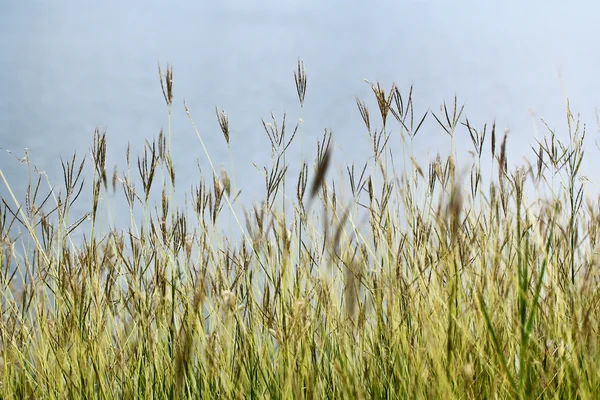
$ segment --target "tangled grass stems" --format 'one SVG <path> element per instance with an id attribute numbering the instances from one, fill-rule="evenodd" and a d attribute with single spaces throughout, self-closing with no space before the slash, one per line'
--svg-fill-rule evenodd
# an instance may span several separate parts
<path id="1" fill-rule="evenodd" d="M 318 142 L 312 178 L 303 159 L 294 200 L 286 196 L 287 154 L 296 133 L 286 138 L 285 123 L 262 123 L 272 146 L 272 164 L 264 168 L 265 201 L 246 210 L 244 225 L 233 206 L 239 195 L 231 191 L 227 173 L 217 173 L 188 107 L 184 106 L 211 166 L 210 177 L 191 188 L 185 208 L 174 201 L 175 176 L 170 147 L 170 109 L 173 104 L 172 69 L 167 67 L 166 81 L 160 80 L 169 112 L 169 131 L 146 143 L 137 161 L 137 177 L 132 174 L 130 148 L 126 152 L 127 171 L 112 174 L 112 191 L 120 185 L 131 216 L 131 227 L 100 225 L 108 183 L 106 134 L 96 130 L 92 150 L 92 202 L 89 214 L 70 220 L 71 208 L 84 189 L 85 163 L 75 157 L 63 163 L 63 192 L 41 193 L 40 179 L 29 184 L 22 204 L 2 170 L 0 176 L 10 197 L 0 203 L 0 283 L 2 290 L 0 336 L 0 397 L 5 398 L 192 398 L 440 398 L 537 397 L 596 398 L 600 382 L 598 239 L 600 235 L 600 204 L 586 192 L 581 171 L 585 128 L 567 107 L 568 144 L 560 141 L 554 131 L 534 145 L 535 162 L 509 170 L 506 133 L 496 150 L 496 122 L 477 131 L 455 99 L 452 108 L 444 105 L 434 119 L 451 140 L 451 153 L 421 165 L 412 153 L 417 132 L 426 130 L 429 111 L 415 119 L 411 91 L 404 97 L 395 84 L 387 94 L 380 84 L 371 85 L 382 119 L 382 129 L 375 129 L 365 100 L 356 102 L 373 144 L 373 156 L 362 166 L 346 166 L 347 178 L 331 176 L 332 136 L 328 130 Z M 465 174 L 458 166 L 458 152 L 454 144 L 460 135 L 471 139 L 475 160 Z M 219 216 L 226 205 L 243 235 L 239 241 L 220 232 Z M 400 134 L 405 160 L 403 171 L 396 171 L 389 142 Z M 302 114 L 306 87 L 305 68 L 299 61 L 295 78 Z M 482 177 L 482 158 L 489 147 L 494 173 L 487 182 Z M 228 116 L 217 108 L 217 120 L 229 148 L 230 130 Z M 275 204 L 290 205 L 292 224 Z M 141 209 L 143 217 L 136 226 L 134 213 Z M 152 193 L 161 194 L 154 204 Z"/>

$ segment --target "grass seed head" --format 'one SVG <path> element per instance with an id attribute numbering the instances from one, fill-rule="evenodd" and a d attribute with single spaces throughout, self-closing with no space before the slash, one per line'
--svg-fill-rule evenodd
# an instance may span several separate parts
<path id="1" fill-rule="evenodd" d="M 216 113 L 219 125 L 226 141 L 228 146 L 230 145 L 230 138 L 229 121 L 227 116 L 224 110 L 219 111 L 218 108 L 215 108 Z"/>
<path id="2" fill-rule="evenodd" d="M 167 105 L 171 107 L 173 100 L 173 71 L 171 66 L 167 64 L 167 68 L 165 76 L 163 74 L 161 68 L 159 63 L 158 70 L 159 68 L 159 76 L 162 92 Z M 164 76 L 164 82 L 162 81 Z"/>
<path id="3" fill-rule="evenodd" d="M 307 80 L 307 76 L 305 71 L 304 64 L 299 58 L 298 60 L 297 71 L 294 72 L 294 76 L 299 100 L 302 108 L 304 106 L 304 102 L 306 91 Z"/>

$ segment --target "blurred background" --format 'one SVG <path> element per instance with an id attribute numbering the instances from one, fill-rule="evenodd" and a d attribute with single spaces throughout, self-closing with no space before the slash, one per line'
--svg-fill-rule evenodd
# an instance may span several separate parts
<path id="1" fill-rule="evenodd" d="M 414 85 L 415 113 L 420 115 L 429 110 L 439 115 L 441 102 L 453 103 L 455 94 L 474 128 L 496 121 L 499 137 L 507 128 L 509 169 L 534 156 L 531 146 L 546 130 L 541 118 L 563 139 L 568 139 L 565 111 L 566 97 L 587 125 L 585 172 L 595 184 L 594 170 L 598 167 L 596 108 L 600 99 L 600 58 L 598 47 L 600 3 L 589 1 L 468 1 L 422 0 L 361 2 L 357 1 L 279 1 L 271 0 L 211 2 L 176 1 L 79 2 L 57 1 L 3 2 L 0 22 L 0 167 L 16 193 L 23 193 L 28 182 L 27 166 L 18 162 L 27 147 L 31 162 L 57 186 L 62 182 L 61 158 L 89 155 L 95 127 L 107 132 L 109 174 L 116 163 L 122 172 L 127 144 L 131 143 L 132 159 L 143 151 L 143 144 L 167 127 L 167 110 L 159 82 L 158 66 L 173 65 L 175 95 L 172 118 L 172 145 L 179 194 L 199 181 L 198 159 L 206 180 L 212 179 L 205 155 L 183 108 L 185 99 L 216 166 L 224 165 L 231 175 L 229 152 L 215 116 L 215 107 L 225 110 L 229 118 L 235 177 L 245 205 L 264 198 L 263 166 L 270 166 L 271 148 L 260 119 L 269 122 L 271 111 L 279 123 L 286 112 L 289 132 L 302 118 L 303 152 L 297 138 L 286 160 L 295 181 L 302 154 L 311 164 L 324 128 L 333 131 L 335 173 L 354 162 L 361 167 L 372 153 L 367 132 L 356 105 L 356 97 L 368 103 L 374 127 L 382 127 L 372 92 L 365 80 L 381 83 L 387 91 L 394 81 L 404 95 Z M 414 151 L 423 167 L 438 153 L 447 154 L 451 141 L 430 115 L 414 141 Z M 308 81 L 304 111 L 300 109 L 293 75 L 299 58 L 305 63 Z M 466 129 L 460 128 L 455 139 L 460 162 L 469 165 L 471 142 Z M 397 124 L 393 124 L 390 145 L 397 155 L 396 166 L 401 169 L 401 141 Z M 87 211 L 91 194 L 89 186 L 78 206 Z M 117 208 L 112 215 L 115 220 L 128 216 Z M 91 181 L 91 165 L 87 164 L 86 174 Z M 2 182 L 0 196 L 8 193 Z"/>

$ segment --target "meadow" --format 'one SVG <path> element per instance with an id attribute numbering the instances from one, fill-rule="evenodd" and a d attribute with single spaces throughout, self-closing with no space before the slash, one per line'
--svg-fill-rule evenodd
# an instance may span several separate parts
<path id="1" fill-rule="evenodd" d="M 90 155 L 85 161 L 76 157 L 62 161 L 64 179 L 45 195 L 42 189 L 47 183 L 25 158 L 31 176 L 26 194 L 12 193 L 10 178 L 0 170 L 4 196 L 0 208 L 0 283 L 2 290 L 0 337 L 0 396 L 4 399 L 41 398 L 506 398 L 596 398 L 600 395 L 599 274 L 600 202 L 587 192 L 588 179 L 579 172 L 584 155 L 585 127 L 567 105 L 568 142 L 549 128 L 543 139 L 532 144 L 533 160 L 515 168 L 507 164 L 507 136 L 492 123 L 475 128 L 457 100 L 418 115 L 414 110 L 412 93 L 371 83 L 374 108 L 366 99 L 355 99 L 372 146 L 372 155 L 363 166 L 344 166 L 344 175 L 332 173 L 332 134 L 327 129 L 317 144 L 316 159 L 302 162 L 299 176 L 289 175 L 287 153 L 302 140 L 303 125 L 275 118 L 262 124 L 271 144 L 272 164 L 264 169 L 265 199 L 239 212 L 242 193 L 236 185 L 233 163 L 219 172 L 214 166 L 194 188 L 179 188 L 170 148 L 172 107 L 183 106 L 208 160 L 210 156 L 188 105 L 173 103 L 173 69 L 158 70 L 170 125 L 141 149 L 137 160 L 127 148 L 127 169 L 121 172 L 106 165 L 107 134 L 96 130 Z M 459 166 L 455 147 L 424 164 L 412 155 L 413 143 L 422 137 L 425 120 L 433 120 L 452 142 L 459 136 L 472 142 L 472 162 Z M 132 219 L 129 228 L 107 227 L 102 218 L 108 192 L 120 192 Z M 294 73 L 300 109 L 304 107 L 309 78 L 300 60 Z M 93 192 L 88 214 L 75 218 L 69 213 L 84 189 Z M 216 116 L 226 145 L 232 140 L 227 112 L 216 108 Z M 218 223 L 225 212 L 239 235 L 229 238 Z M 397 156 L 388 149 L 389 140 L 402 140 L 405 151 Z M 184 190 L 186 205 L 175 204 L 174 197 Z M 482 162 L 493 166 L 484 173 Z"/>

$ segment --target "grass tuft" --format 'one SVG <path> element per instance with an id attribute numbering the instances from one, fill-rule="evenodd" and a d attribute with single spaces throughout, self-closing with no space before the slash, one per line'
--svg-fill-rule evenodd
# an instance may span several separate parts
<path id="1" fill-rule="evenodd" d="M 271 147 L 271 164 L 260 169 L 265 183 L 264 201 L 244 208 L 232 165 L 217 171 L 187 105 L 183 105 L 211 167 L 186 194 L 186 204 L 175 201 L 175 169 L 171 153 L 171 108 L 177 106 L 173 94 L 173 70 L 159 68 L 160 83 L 168 112 L 168 129 L 145 143 L 138 158 L 128 145 L 125 155 L 127 170 L 114 168 L 109 186 L 106 132 L 94 131 L 90 162 L 76 156 L 62 161 L 63 183 L 54 187 L 26 156 L 20 160 L 28 169 L 30 178 L 21 202 L 1 169 L 0 178 L 6 189 L 0 203 L 0 285 L 2 289 L 0 335 L 0 398 L 539 398 L 597 398 L 600 394 L 599 289 L 600 198 L 593 200 L 588 178 L 581 174 L 586 127 L 566 104 L 567 142 L 552 129 L 532 147 L 534 162 L 510 166 L 506 134 L 497 139 L 496 122 L 478 129 L 467 117 L 464 106 L 443 104 L 438 113 L 415 114 L 412 88 L 405 94 L 394 84 L 388 91 L 379 83 L 370 84 L 383 124 L 377 129 L 369 113 L 369 101 L 355 99 L 373 147 L 364 165 L 347 165 L 343 176 L 334 176 L 332 131 L 326 130 L 318 141 L 312 171 L 303 156 L 292 197 L 286 187 L 289 156 L 303 116 L 289 135 L 287 115 L 262 122 Z M 428 161 L 417 158 L 413 151 L 418 132 L 441 128 L 448 136 L 450 152 Z M 307 77 L 300 59 L 294 77 L 302 115 L 304 111 Z M 215 107 L 218 125 L 229 149 L 235 138 L 226 112 Z M 106 223 L 107 207 L 128 209 L 131 225 Z M 463 167 L 454 141 L 472 143 L 472 164 Z M 91 193 L 89 212 L 74 216 L 74 204 L 82 201 L 82 193 Z M 396 171 L 391 143 L 401 143 L 403 168 Z M 482 160 L 492 161 L 489 177 L 483 173 Z M 229 215 L 229 231 L 223 230 L 223 214 Z M 108 205 L 109 189 L 116 203 Z"/>

